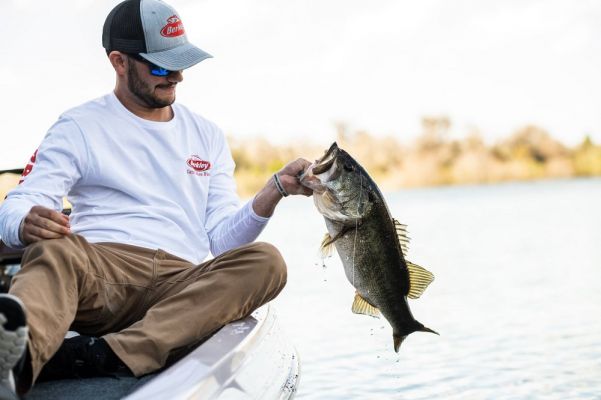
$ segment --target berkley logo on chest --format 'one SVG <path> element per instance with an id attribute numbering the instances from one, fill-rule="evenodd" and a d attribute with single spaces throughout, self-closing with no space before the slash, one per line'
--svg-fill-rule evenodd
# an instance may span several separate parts
<path id="1" fill-rule="evenodd" d="M 203 175 L 207 176 L 208 175 L 207 171 L 211 168 L 211 162 L 202 159 L 196 155 L 192 155 L 186 162 L 187 165 L 195 171 L 188 171 L 189 175 L 195 173 L 198 175 Z"/>
<path id="2" fill-rule="evenodd" d="M 175 37 L 180 36 L 185 34 L 185 32 L 183 24 L 177 15 L 173 15 L 167 19 L 167 24 L 161 29 L 160 34 L 165 37 Z"/>

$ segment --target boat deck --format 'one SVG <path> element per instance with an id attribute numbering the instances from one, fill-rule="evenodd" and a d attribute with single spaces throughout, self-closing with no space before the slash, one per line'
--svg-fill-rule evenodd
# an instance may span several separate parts
<path id="1" fill-rule="evenodd" d="M 299 380 L 300 365 L 298 355 L 281 330 L 273 307 L 267 305 L 260 308 L 247 318 L 228 324 L 178 362 L 160 373 L 143 377 L 139 379 L 132 377 L 108 377 L 73 380 L 64 380 L 39 383 L 26 397 L 26 400 L 59 399 L 70 400 L 90 398 L 104 400 L 125 398 L 126 400 L 173 399 L 289 399 L 294 396 Z"/>

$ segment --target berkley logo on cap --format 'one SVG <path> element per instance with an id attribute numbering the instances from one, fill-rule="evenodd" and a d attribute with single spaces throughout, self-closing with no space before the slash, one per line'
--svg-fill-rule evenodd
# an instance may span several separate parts
<path id="1" fill-rule="evenodd" d="M 211 165 L 209 161 L 202 160 L 199 156 L 195 155 L 192 155 L 187 161 L 187 165 L 193 169 L 198 172 L 206 171 L 210 169 Z"/>
<path id="2" fill-rule="evenodd" d="M 161 30 L 161 35 L 165 37 L 175 37 L 180 36 L 185 34 L 184 26 L 180 19 L 177 15 L 173 15 L 167 19 L 167 24 Z"/>

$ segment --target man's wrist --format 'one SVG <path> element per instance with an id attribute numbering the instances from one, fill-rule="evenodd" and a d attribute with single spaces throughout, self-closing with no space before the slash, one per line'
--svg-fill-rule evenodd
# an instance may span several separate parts
<path id="1" fill-rule="evenodd" d="M 20 244 L 25 245 L 26 244 L 23 237 L 25 221 L 25 216 L 21 221 L 19 225 L 18 234 L 18 240 L 22 243 Z"/>
<path id="2" fill-rule="evenodd" d="M 276 188 L 279 193 L 282 197 L 286 197 L 289 196 L 289 193 L 285 190 L 277 172 L 273 176 L 273 180 Z"/>

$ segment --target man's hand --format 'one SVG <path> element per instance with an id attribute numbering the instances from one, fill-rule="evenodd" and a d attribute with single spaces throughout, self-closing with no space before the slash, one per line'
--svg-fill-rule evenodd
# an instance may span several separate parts
<path id="1" fill-rule="evenodd" d="M 285 192 L 291 195 L 297 195 L 312 196 L 313 190 L 300 184 L 299 176 L 312 164 L 308 161 L 300 158 L 285 165 L 281 170 L 277 172 L 278 177 Z M 257 215 L 265 217 L 271 216 L 278 202 L 282 199 L 282 195 L 277 188 L 273 175 L 271 176 L 265 186 L 255 197 L 252 205 L 254 210 Z"/>
<path id="2" fill-rule="evenodd" d="M 292 195 L 299 194 L 307 196 L 311 196 L 313 192 L 310 188 L 303 186 L 300 182 L 299 177 L 311 164 L 308 160 L 300 158 L 287 164 L 279 171 L 277 173 L 284 188 L 288 194 Z"/>
<path id="3" fill-rule="evenodd" d="M 57 211 L 41 206 L 34 206 L 25 217 L 22 221 L 20 226 L 19 235 L 22 242 L 27 245 L 42 240 L 60 238 L 71 233 L 69 221 L 69 217 Z"/>

